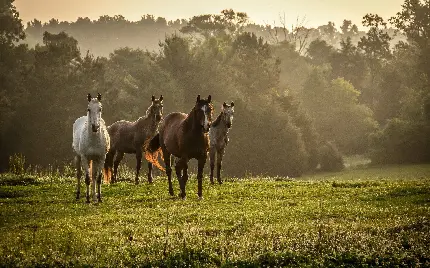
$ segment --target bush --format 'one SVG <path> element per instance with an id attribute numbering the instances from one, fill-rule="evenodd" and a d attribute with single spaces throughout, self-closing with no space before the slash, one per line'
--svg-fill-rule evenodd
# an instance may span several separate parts
<path id="1" fill-rule="evenodd" d="M 323 171 L 339 171 L 343 169 L 344 168 L 344 164 L 342 156 L 338 150 L 335 144 L 331 142 L 327 142 L 319 148 L 319 156 L 320 170 Z"/>
<path id="2" fill-rule="evenodd" d="M 383 129 L 371 135 L 370 137 L 373 149 L 370 157 L 373 164 L 389 164 L 412 163 L 430 162 L 430 138 L 430 126 L 424 122 L 415 122 L 407 121 L 395 118 L 389 121 Z"/>

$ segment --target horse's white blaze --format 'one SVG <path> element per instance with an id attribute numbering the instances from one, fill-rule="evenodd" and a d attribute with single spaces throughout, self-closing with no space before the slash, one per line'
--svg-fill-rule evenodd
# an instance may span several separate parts
<path id="1" fill-rule="evenodd" d="M 204 129 L 208 130 L 209 128 L 209 122 L 207 114 L 207 109 L 209 108 L 205 105 L 203 106 L 201 107 L 203 108 L 201 108 L 204 114 L 204 123 L 203 125 Z"/>
<path id="2" fill-rule="evenodd" d="M 95 130 L 97 131 L 98 130 L 100 126 L 101 116 L 102 106 L 100 102 L 99 101 L 91 100 L 89 103 L 88 107 L 88 111 L 87 115 L 89 119 L 89 122 L 93 131 Z"/>

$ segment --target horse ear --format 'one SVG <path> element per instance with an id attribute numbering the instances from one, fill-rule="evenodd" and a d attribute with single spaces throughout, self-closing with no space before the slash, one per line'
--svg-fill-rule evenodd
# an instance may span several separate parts
<path id="1" fill-rule="evenodd" d="M 211 102 L 211 95 L 209 95 L 207 99 L 208 102 Z"/>
<path id="2" fill-rule="evenodd" d="M 98 101 L 101 101 L 101 94 L 99 92 L 97 96 Z"/>
<path id="3" fill-rule="evenodd" d="M 163 101 L 163 95 L 160 95 L 159 101 Z"/>
<path id="4" fill-rule="evenodd" d="M 232 101 L 231 103 L 231 107 L 234 107 L 234 102 Z"/>
<path id="5" fill-rule="evenodd" d="M 223 108 L 226 108 L 227 106 L 226 102 L 223 103 Z"/>
<path id="6" fill-rule="evenodd" d="M 197 97 L 197 102 L 201 101 L 200 100 L 200 93 Z"/>
<path id="7" fill-rule="evenodd" d="M 89 103 L 91 100 L 91 94 L 89 92 L 87 96 Z"/>
<path id="8" fill-rule="evenodd" d="M 152 95 L 152 99 L 151 99 L 153 103 L 155 101 L 155 97 L 156 96 Z"/>

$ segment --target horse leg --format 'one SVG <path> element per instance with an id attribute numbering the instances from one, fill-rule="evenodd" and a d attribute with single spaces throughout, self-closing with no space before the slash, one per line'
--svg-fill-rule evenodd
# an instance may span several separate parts
<path id="1" fill-rule="evenodd" d="M 151 184 L 153 183 L 152 171 L 152 167 L 153 167 L 152 163 L 148 162 L 148 183 Z"/>
<path id="2" fill-rule="evenodd" d="M 224 153 L 224 148 L 220 150 L 217 153 L 217 179 L 219 184 L 222 184 L 221 175 L 221 171 L 222 161 Z"/>
<path id="3" fill-rule="evenodd" d="M 98 167 L 97 172 L 98 170 L 97 183 L 97 199 L 100 204 L 102 202 L 101 195 L 101 191 L 102 175 L 101 169 L 102 167 L 103 161 L 100 161 Z"/>
<path id="4" fill-rule="evenodd" d="M 112 183 L 116 183 L 117 181 L 117 175 L 118 167 L 124 156 L 124 153 L 122 152 L 118 152 L 118 153 L 115 159 L 114 164 L 114 172 L 113 176 Z"/>
<path id="5" fill-rule="evenodd" d="M 77 179 L 76 196 L 76 200 L 79 200 L 80 196 L 80 183 L 82 175 L 81 158 L 82 157 L 78 155 L 76 156 L 75 157 L 75 163 L 77 171 Z"/>
<path id="6" fill-rule="evenodd" d="M 83 166 L 85 169 L 85 175 L 86 193 L 86 203 L 90 203 L 90 195 L 89 191 L 90 179 L 90 163 L 86 157 L 83 157 L 82 160 Z"/>
<path id="7" fill-rule="evenodd" d="M 98 161 L 92 160 L 92 166 L 91 168 L 92 174 L 91 178 L 92 182 L 91 189 L 91 193 L 93 200 L 94 204 L 95 203 L 97 202 L 96 189 L 96 182 L 99 171 Z"/>
<path id="8" fill-rule="evenodd" d="M 139 174 L 141 166 L 142 158 L 142 152 L 143 151 L 139 150 L 137 151 L 136 152 L 136 162 L 137 160 L 136 166 L 135 183 L 137 186 L 139 183 Z"/>
<path id="9" fill-rule="evenodd" d="M 216 151 L 215 146 L 211 146 L 210 149 L 209 157 L 210 159 L 210 180 L 211 184 L 214 184 L 213 175 L 214 167 L 215 163 Z"/>
<path id="10" fill-rule="evenodd" d="M 197 174 L 198 186 L 198 195 L 199 199 L 201 199 L 203 198 L 202 193 L 202 187 L 203 171 L 206 161 L 206 154 L 198 159 L 198 170 Z"/>
<path id="11" fill-rule="evenodd" d="M 185 185 L 187 182 L 189 177 L 188 176 L 188 164 L 186 163 L 184 163 L 183 173 L 182 175 L 182 179 Z"/>
<path id="12" fill-rule="evenodd" d="M 186 195 L 185 187 L 186 183 L 182 178 L 182 171 L 184 168 L 188 160 L 186 158 L 182 157 L 176 163 L 175 168 L 177 177 L 180 187 L 181 192 L 180 195 L 182 199 L 185 199 Z"/>
<path id="13" fill-rule="evenodd" d="M 171 164 L 171 155 L 167 151 L 163 151 L 163 155 L 166 168 L 166 172 L 168 179 L 169 194 L 172 196 L 174 196 L 174 192 L 172 184 L 171 175 L 172 171 Z"/>

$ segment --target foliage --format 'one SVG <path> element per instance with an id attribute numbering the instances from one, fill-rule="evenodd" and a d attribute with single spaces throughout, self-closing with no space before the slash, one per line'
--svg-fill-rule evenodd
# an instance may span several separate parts
<path id="1" fill-rule="evenodd" d="M 368 133 L 376 129 L 376 123 L 373 119 L 371 110 L 358 102 L 358 97 L 360 93 L 348 82 L 341 78 L 339 78 L 329 81 L 329 70 L 320 69 L 316 68 L 311 74 L 305 84 L 302 94 L 303 104 L 309 113 L 315 124 L 317 131 L 320 135 L 322 141 L 334 141 L 342 153 L 357 153 L 364 149 L 368 146 L 366 142 Z"/>
<path id="2" fill-rule="evenodd" d="M 373 135 L 371 137 L 373 145 L 373 151 L 371 155 L 372 163 L 385 164 L 410 163 L 430 162 L 430 153 L 428 149 L 430 146 L 430 141 L 428 138 L 430 134 L 430 128 L 428 123 L 422 121 L 414 122 L 407 121 L 395 118 L 395 119 L 390 120 L 384 128 Z"/>
<path id="3" fill-rule="evenodd" d="M 303 266 L 313 267 L 330 266 L 352 266 L 356 267 L 377 266 L 428 266 L 430 262 L 428 243 L 430 227 L 428 213 L 430 169 L 428 165 L 361 169 L 309 176 L 299 180 L 279 177 L 275 178 L 261 177 L 228 178 L 222 186 L 204 185 L 205 199 L 199 201 L 192 195 L 185 201 L 168 197 L 167 186 L 164 177 L 155 178 L 154 184 L 137 186 L 127 182 L 121 182 L 115 185 L 103 185 L 104 203 L 97 205 L 86 205 L 83 200 L 74 201 L 75 181 L 68 178 L 59 178 L 51 182 L 37 177 L 20 184 L 21 178 L 8 174 L 0 175 L 1 228 L 0 237 L 0 266 L 114 266 L 118 267 L 149 266 L 165 267 L 170 266 L 220 266 L 224 267 Z M 197 189 L 195 176 L 191 176 L 189 190 Z"/>
<path id="4" fill-rule="evenodd" d="M 21 154 L 14 154 L 9 157 L 9 172 L 14 174 L 17 175 L 23 175 L 25 171 L 25 156 L 24 156 Z"/>
<path id="5" fill-rule="evenodd" d="M 319 149 L 319 156 L 320 170 L 323 171 L 339 171 L 343 169 L 344 167 L 343 159 L 335 144 L 330 142 L 326 142 L 326 143 L 322 145 Z"/>
<path id="6" fill-rule="evenodd" d="M 0 48 L 3 49 L 8 46 L 12 46 L 14 42 L 17 42 L 25 38 L 24 28 L 22 24 L 22 20 L 19 18 L 19 14 L 16 8 L 13 4 L 14 0 L 2 0 L 0 4 Z"/>
<path id="7" fill-rule="evenodd" d="M 85 97 L 87 93 L 101 92 L 105 108 L 103 116 L 108 125 L 120 119 L 133 121 L 144 115 L 151 96 L 164 94 L 165 98 L 165 114 L 175 111 L 189 112 L 197 94 L 214 96 L 215 116 L 224 101 L 237 103 L 236 119 L 232 129 L 223 167 L 227 174 L 242 175 L 246 173 L 297 176 L 315 169 L 318 163 L 318 148 L 331 141 L 343 155 L 368 153 L 370 149 L 381 152 L 389 152 L 380 148 L 389 144 L 372 144 L 373 148 L 369 148 L 368 136 L 373 132 L 384 133 L 387 122 L 396 118 L 411 125 L 422 124 L 423 128 L 413 127 L 423 136 L 430 121 L 430 103 L 427 69 L 423 64 L 426 58 L 427 39 L 414 32 L 417 25 L 420 34 L 426 34 L 425 15 L 427 11 L 427 3 L 406 0 L 399 15 L 390 21 L 410 39 L 393 46 L 394 29 L 386 27 L 385 23 L 376 13 L 364 16 L 364 25 L 371 27 L 367 33 L 359 32 L 353 22 L 345 19 L 338 30 L 334 22 L 311 29 L 298 24 L 293 28 L 265 26 L 249 23 L 247 14 L 228 9 L 220 13 L 197 16 L 189 20 L 168 21 L 164 18 L 146 14 L 137 22 L 127 21 L 123 15 L 103 16 L 96 20 L 81 17 L 74 22 L 65 22 L 54 19 L 44 23 L 35 19 L 27 25 L 26 32 L 30 46 L 14 43 L 24 37 L 21 22 L 12 1 L 5 1 L 3 18 L 9 22 L 1 26 L 8 44 L 1 47 L 0 74 L 0 171 L 7 171 L 9 156 L 19 152 L 25 155 L 28 166 L 57 166 L 72 159 L 69 132 L 74 120 L 85 113 Z M 413 131 L 407 131 L 410 140 L 414 138 Z"/>

